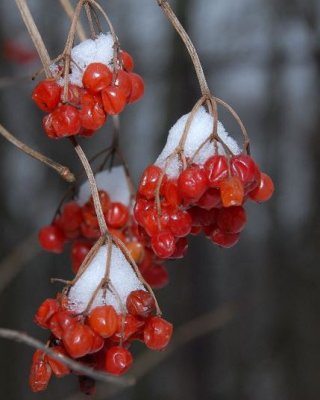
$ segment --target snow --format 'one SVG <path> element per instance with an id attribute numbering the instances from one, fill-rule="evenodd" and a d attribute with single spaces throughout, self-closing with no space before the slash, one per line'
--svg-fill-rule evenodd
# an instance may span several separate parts
<path id="1" fill-rule="evenodd" d="M 79 313 L 83 312 L 86 308 L 94 292 L 100 283 L 104 276 L 106 268 L 107 250 L 107 244 L 100 248 L 86 270 L 80 278 L 70 290 L 69 295 L 69 306 L 70 310 Z M 112 247 L 111 259 L 110 278 L 112 284 L 120 297 L 122 305 L 125 307 L 127 297 L 133 290 L 145 290 L 144 287 L 137 277 L 134 271 L 122 252 L 114 243 Z M 100 289 L 90 309 L 107 304 L 113 306 L 118 313 L 122 313 L 122 308 L 117 297 L 108 289 L 105 296 L 104 289 Z"/>
<path id="2" fill-rule="evenodd" d="M 122 166 L 112 167 L 111 171 L 107 170 L 99 172 L 95 175 L 97 186 L 99 190 L 103 190 L 107 192 L 113 202 L 120 202 L 129 207 L 130 199 L 130 193 L 127 179 L 124 168 Z M 80 186 L 78 195 L 77 200 L 78 204 L 82 206 L 86 203 L 91 195 L 90 186 L 88 181 Z"/>
<path id="3" fill-rule="evenodd" d="M 84 72 L 88 65 L 94 62 L 98 62 L 110 67 L 113 57 L 113 39 L 110 33 L 105 34 L 101 33 L 95 40 L 88 39 L 73 47 L 71 54 L 71 64 L 72 72 L 69 76 L 69 82 L 82 88 L 82 77 Z M 50 66 L 51 73 L 58 74 L 58 65 L 54 64 Z M 58 82 L 62 87 L 64 83 L 64 79 L 60 78 Z"/>
<path id="4" fill-rule="evenodd" d="M 179 119 L 174 126 L 170 129 L 166 144 L 156 161 L 155 165 L 165 168 L 167 175 L 171 178 L 176 178 L 180 173 L 182 165 L 178 156 L 173 157 L 167 161 L 168 157 L 175 151 L 183 134 L 188 118 L 190 114 L 186 114 Z M 190 127 L 184 147 L 184 155 L 187 157 L 193 157 L 199 146 L 213 133 L 213 117 L 206 111 L 204 107 L 201 107 L 195 114 Z M 202 164 L 209 158 L 216 153 L 216 148 L 218 154 L 226 154 L 220 142 L 217 146 L 217 148 L 214 143 L 206 143 L 196 156 L 194 160 L 196 164 Z M 235 154 L 239 154 L 241 150 L 236 141 L 225 131 L 224 127 L 220 121 L 218 121 L 218 135 L 230 149 Z"/>

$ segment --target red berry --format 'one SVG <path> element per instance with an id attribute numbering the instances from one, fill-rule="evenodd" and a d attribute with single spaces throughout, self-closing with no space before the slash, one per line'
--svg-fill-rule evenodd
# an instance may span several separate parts
<path id="1" fill-rule="evenodd" d="M 59 228 L 55 226 L 49 225 L 50 226 L 43 227 L 39 232 L 38 237 L 41 247 L 45 250 L 57 253 L 61 253 L 63 250 L 65 239 L 63 232 Z"/>
<path id="2" fill-rule="evenodd" d="M 222 181 L 220 185 L 220 191 L 222 203 L 224 207 L 236 206 L 240 206 L 243 202 L 244 196 L 244 189 L 243 185 L 241 181 L 238 177 L 234 176 Z"/>
<path id="3" fill-rule="evenodd" d="M 89 90 L 94 93 L 96 93 L 105 89 L 111 84 L 112 80 L 112 73 L 109 68 L 105 65 L 101 63 L 91 63 L 86 69 L 83 75 L 82 81 L 85 88 Z"/>
<path id="4" fill-rule="evenodd" d="M 130 242 L 126 243 L 126 247 L 136 264 L 138 264 L 143 260 L 145 251 L 144 248 L 144 246 L 139 242 L 131 241 L 133 242 Z"/>
<path id="5" fill-rule="evenodd" d="M 121 61 L 123 65 L 123 67 L 127 72 L 131 72 L 133 70 L 134 66 L 134 61 L 131 55 L 127 52 L 122 50 L 119 54 L 119 58 Z"/>
<path id="6" fill-rule="evenodd" d="M 73 358 L 79 358 L 84 356 L 90 353 L 93 343 L 93 337 L 91 329 L 87 326 L 80 323 L 76 323 L 71 325 L 68 329 L 64 331 L 62 338 L 63 344 L 69 355 Z"/>
<path id="7" fill-rule="evenodd" d="M 226 157 L 222 155 L 215 155 L 207 160 L 204 166 L 206 173 L 208 181 L 210 187 L 217 188 L 221 185 L 219 184 L 228 177 L 228 162 Z"/>
<path id="8" fill-rule="evenodd" d="M 121 203 L 117 202 L 112 202 L 105 216 L 106 218 L 107 225 L 112 228 L 117 229 L 122 228 L 127 224 L 129 217 L 129 212 L 127 207 Z"/>
<path id="9" fill-rule="evenodd" d="M 46 358 L 55 376 L 59 378 L 67 375 L 70 373 L 70 369 L 61 361 L 59 361 L 55 359 L 48 355 L 47 354 Z M 62 346 L 56 346 L 51 348 L 51 350 L 58 354 L 65 356 L 68 356 L 65 350 Z"/>
<path id="10" fill-rule="evenodd" d="M 144 93 L 144 82 L 141 76 L 135 73 L 130 73 L 129 76 L 130 76 L 132 88 L 130 96 L 128 99 L 128 103 L 133 103 L 139 100 L 143 97 Z"/>
<path id="11" fill-rule="evenodd" d="M 235 207 L 224 208 L 220 209 L 217 214 L 217 224 L 221 231 L 231 234 L 240 232 L 244 229 L 246 222 L 246 213 L 243 207 L 239 206 L 233 206 Z"/>
<path id="12" fill-rule="evenodd" d="M 113 335 L 116 331 L 118 327 L 118 318 L 117 314 L 114 309 L 111 305 L 104 305 L 106 306 L 95 307 L 90 313 L 88 319 L 89 324 L 92 329 L 103 338 L 107 338 Z"/>
<path id="13" fill-rule="evenodd" d="M 45 390 L 47 387 L 52 374 L 52 371 L 50 366 L 46 360 L 45 353 L 40 350 L 36 350 L 33 356 L 31 369 L 29 377 L 29 383 L 32 391 L 37 392 Z"/>
<path id="14" fill-rule="evenodd" d="M 85 241 L 78 240 L 78 241 L 73 242 L 71 249 L 71 255 L 72 269 L 74 273 L 78 273 L 77 272 L 85 258 L 88 253 L 92 247 L 91 244 Z"/>
<path id="15" fill-rule="evenodd" d="M 171 257 L 175 250 L 175 239 L 173 235 L 170 231 L 166 230 L 164 230 L 152 236 L 151 242 L 152 248 L 156 255 L 161 258 L 166 258 Z"/>
<path id="16" fill-rule="evenodd" d="M 127 97 L 125 91 L 121 88 L 123 87 L 113 86 L 109 86 L 109 87 L 102 91 L 101 96 L 102 94 L 102 100 L 104 109 L 107 114 L 114 115 L 121 113 L 125 107 L 127 102 Z"/>
<path id="17" fill-rule="evenodd" d="M 154 199 L 155 195 L 156 187 L 157 189 L 158 182 L 163 172 L 161 168 L 155 165 L 151 165 L 146 168 L 140 181 L 139 187 L 138 191 L 140 195 L 144 196 L 146 199 L 150 200 Z M 161 183 L 164 184 L 164 178 Z"/>
<path id="18" fill-rule="evenodd" d="M 113 87 L 114 86 L 118 87 L 122 92 L 127 100 L 130 96 L 132 91 L 132 87 L 131 72 L 130 74 L 122 70 L 118 70 L 116 76 L 114 83 Z"/>
<path id="19" fill-rule="evenodd" d="M 56 338 L 61 339 L 65 331 L 69 329 L 71 326 L 76 324 L 77 322 L 76 318 L 72 317 L 67 311 L 59 311 L 52 316 L 49 322 L 49 328 L 52 333 Z"/>
<path id="20" fill-rule="evenodd" d="M 186 238 L 184 237 L 180 238 L 179 239 L 176 243 L 176 248 L 174 252 L 170 258 L 173 259 L 178 259 L 182 258 L 186 255 L 188 248 L 188 242 Z"/>
<path id="21" fill-rule="evenodd" d="M 261 177 L 260 182 L 258 187 L 249 193 L 249 197 L 253 200 L 259 202 L 263 202 L 268 200 L 271 198 L 274 191 L 274 185 L 272 180 L 267 174 L 263 173 L 261 173 Z"/>
<path id="22" fill-rule="evenodd" d="M 132 292 L 131 292 L 127 298 L 126 302 L 126 306 L 129 313 L 134 316 L 143 318 L 147 318 L 154 311 L 155 307 L 155 301 L 152 295 L 148 292 L 144 290 L 137 290 Z"/>
<path id="23" fill-rule="evenodd" d="M 204 170 L 200 166 L 196 165 L 192 165 L 184 170 L 180 175 L 178 181 L 178 185 L 179 191 L 182 197 L 188 201 L 196 201 L 203 195 L 207 188 L 207 183 L 208 185 L 206 174 Z"/>
<path id="24" fill-rule="evenodd" d="M 116 342 L 120 342 L 120 340 L 127 341 L 131 336 L 137 332 L 144 326 L 144 322 L 130 314 L 126 314 L 124 319 L 122 315 L 118 315 L 118 325 L 117 330 L 113 336 L 111 338 L 112 341 Z"/>
<path id="25" fill-rule="evenodd" d="M 238 242 L 240 237 L 240 233 L 229 234 L 227 233 L 222 232 L 219 228 L 215 228 L 212 232 L 211 234 L 211 238 L 212 242 L 223 248 L 229 248 L 234 246 Z"/>
<path id="26" fill-rule="evenodd" d="M 155 264 L 148 268 L 143 274 L 144 279 L 146 280 L 148 284 L 150 284 L 152 288 L 159 289 L 163 288 L 164 287 L 168 284 L 169 280 L 169 275 L 165 267 L 164 266 Z"/>
<path id="27" fill-rule="evenodd" d="M 248 155 L 240 154 L 242 155 L 232 156 L 230 164 L 231 168 L 231 172 L 233 176 L 237 176 L 241 181 L 244 186 L 245 190 L 251 191 L 258 186 L 260 179 L 260 172 L 259 168 L 251 157 Z"/>
<path id="28" fill-rule="evenodd" d="M 52 114 L 49 114 L 45 116 L 42 121 L 42 126 L 48 137 L 53 138 L 57 138 L 57 135 L 52 123 Z"/>
<path id="29" fill-rule="evenodd" d="M 103 126 L 106 120 L 106 115 L 104 111 L 103 107 L 96 98 L 98 96 L 89 95 L 91 94 L 87 93 L 82 96 L 81 101 L 81 109 L 79 112 L 80 119 L 82 128 L 95 131 Z"/>
<path id="30" fill-rule="evenodd" d="M 133 362 L 133 358 L 129 350 L 119 346 L 115 346 L 107 350 L 106 357 L 105 370 L 109 373 L 115 375 L 121 375 L 125 373 L 129 369 Z"/>
<path id="31" fill-rule="evenodd" d="M 75 135 L 80 132 L 81 124 L 79 113 L 78 110 L 74 107 L 70 105 L 65 104 L 60 106 L 53 111 L 52 116 L 52 125 L 56 133 L 56 137 L 63 137 Z"/>
<path id="32" fill-rule="evenodd" d="M 209 188 L 196 203 L 198 207 L 205 208 L 203 209 L 209 210 L 213 208 L 220 207 L 221 205 L 221 198 L 219 189 L 213 188 Z"/>
<path id="33" fill-rule="evenodd" d="M 46 79 L 39 83 L 34 89 L 32 95 L 33 100 L 42 111 L 49 112 L 53 111 L 57 106 L 60 100 L 61 88 L 54 79 Z"/>
<path id="34" fill-rule="evenodd" d="M 171 338 L 173 330 L 172 324 L 163 319 L 159 317 L 155 316 L 150 318 L 146 323 L 144 330 L 144 341 L 147 347 L 153 350 L 163 350 L 168 344 Z"/>
<path id="35" fill-rule="evenodd" d="M 89 354 L 90 352 L 90 354 L 99 352 L 104 346 L 104 338 L 103 338 L 98 334 L 91 329 L 92 340 L 92 344 Z"/>
<path id="36" fill-rule="evenodd" d="M 81 207 L 74 201 L 67 203 L 63 208 L 60 220 L 59 221 L 59 227 L 65 231 L 74 231 L 80 228 L 80 226 L 82 222 L 82 218 Z"/>
<path id="37" fill-rule="evenodd" d="M 161 193 L 164 197 L 166 201 L 169 205 L 173 207 L 177 207 L 181 204 L 181 200 L 182 200 L 178 189 L 178 185 L 176 180 L 171 180 L 167 179 L 164 183 L 161 188 Z"/>
<path id="38" fill-rule="evenodd" d="M 191 232 L 192 224 L 192 219 L 190 215 L 187 211 L 182 211 L 184 210 L 177 209 L 177 210 L 170 213 L 170 218 L 169 222 L 168 227 L 175 237 L 182 237 L 186 236 Z"/>
<path id="39" fill-rule="evenodd" d="M 111 202 L 110 197 L 106 191 L 100 190 L 97 192 L 99 193 L 99 197 L 102 208 L 102 210 L 105 214 L 107 212 L 110 206 Z M 94 203 L 92 196 L 91 195 L 89 202 L 89 204 L 93 212 L 95 212 Z"/>
<path id="40" fill-rule="evenodd" d="M 55 299 L 46 299 L 40 306 L 37 311 L 34 317 L 34 321 L 41 327 L 45 329 L 49 327 L 49 321 L 52 316 L 56 313 L 57 313 L 60 307 L 58 301 Z"/>
<path id="41" fill-rule="evenodd" d="M 137 223 L 143 225 L 144 217 L 145 214 L 148 210 L 153 209 L 154 205 L 154 202 L 146 200 L 147 199 L 141 198 L 137 198 L 134 208 L 134 216 Z"/>
<path id="42" fill-rule="evenodd" d="M 64 92 L 62 89 L 61 94 L 61 98 L 60 98 L 62 103 L 66 102 L 74 106 L 78 106 L 80 105 L 82 96 L 85 90 L 76 85 L 69 83 L 68 88 L 67 94 L 67 98 L 65 100 L 64 97 Z"/>

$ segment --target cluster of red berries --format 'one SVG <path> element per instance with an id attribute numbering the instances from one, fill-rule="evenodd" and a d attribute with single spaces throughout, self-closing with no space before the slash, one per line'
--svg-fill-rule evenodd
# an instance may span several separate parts
<path id="1" fill-rule="evenodd" d="M 71 241 L 71 260 L 73 272 L 76 273 L 93 245 L 100 236 L 99 226 L 92 198 L 91 196 L 89 201 L 81 207 L 77 202 L 73 201 L 66 203 L 62 209 L 60 214 L 56 216 L 52 224 L 44 227 L 39 232 L 39 240 L 41 247 L 47 251 L 58 253 L 62 252 L 66 243 Z M 106 223 L 109 229 L 110 233 L 120 239 L 126 246 L 132 257 L 138 266 L 145 280 L 154 288 L 160 288 L 166 285 L 168 281 L 168 273 L 163 263 L 149 248 L 145 247 L 144 239 L 140 234 L 140 230 L 130 213 L 130 209 L 121 202 L 112 202 L 107 192 L 100 190 L 99 196 Z"/>
<path id="2" fill-rule="evenodd" d="M 164 350 L 172 337 L 173 325 L 155 314 L 155 302 L 153 297 L 150 293 L 143 290 L 137 290 L 130 293 L 126 301 L 127 314 L 119 315 L 111 305 L 98 306 L 85 315 L 77 315 L 70 310 L 67 297 L 61 294 L 55 299 L 46 299 L 37 310 L 34 320 L 40 327 L 50 330 L 51 334 L 49 345 L 52 351 L 76 360 L 89 367 L 115 375 L 122 375 L 129 369 L 133 362 L 133 357 L 129 349 L 132 343 L 137 340 L 141 341 L 151 350 Z M 29 380 L 32 391 L 37 392 L 46 389 L 52 374 L 59 378 L 72 372 L 62 361 L 58 361 L 47 355 L 42 350 L 38 350 L 34 353 Z M 94 381 L 87 377 L 79 376 L 80 389 L 88 394 L 94 394 Z"/>
<path id="3" fill-rule="evenodd" d="M 174 258 L 183 256 L 187 247 L 187 241 L 186 237 L 190 234 L 198 234 L 202 232 L 214 243 L 225 248 L 231 247 L 237 243 L 246 222 L 246 213 L 243 206 L 247 198 L 261 203 L 271 197 L 275 187 L 270 177 L 262 172 L 252 158 L 248 155 L 241 154 L 230 157 L 222 155 L 215 155 L 209 158 L 203 165 L 191 164 L 179 174 L 178 179 L 170 179 L 159 166 L 151 165 L 146 168 L 140 182 L 134 213 L 136 220 L 141 227 L 141 231 L 149 238 L 149 245 L 157 256 L 161 258 Z"/>
<path id="4" fill-rule="evenodd" d="M 68 84 L 67 99 L 64 98 L 64 89 L 59 85 L 55 79 L 47 79 L 40 82 L 33 90 L 32 98 L 41 110 L 49 113 L 43 119 L 43 127 L 49 138 L 60 138 L 70 136 L 79 135 L 89 137 L 93 135 L 95 131 L 102 127 L 106 121 L 108 115 L 113 115 L 121 113 L 127 104 L 136 102 L 143 96 L 144 90 L 144 83 L 142 78 L 137 74 L 132 72 L 134 65 L 132 57 L 126 51 L 119 51 L 119 67 L 112 70 L 102 63 L 91 63 L 85 70 L 82 78 L 83 88 L 73 84 Z"/>

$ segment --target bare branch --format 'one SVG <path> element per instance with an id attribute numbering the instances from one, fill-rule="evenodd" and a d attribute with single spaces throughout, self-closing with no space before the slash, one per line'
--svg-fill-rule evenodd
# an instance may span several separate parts
<path id="1" fill-rule="evenodd" d="M 223 327 L 234 318 L 239 308 L 236 304 L 229 303 L 221 306 L 215 310 L 188 322 L 175 330 L 170 346 L 164 352 L 156 352 L 146 351 L 136 359 L 130 375 L 134 376 L 137 382 L 154 369 L 163 361 L 176 351 L 190 342 Z M 119 393 L 126 388 L 122 387 L 109 387 L 100 385 L 95 400 L 106 400 Z M 82 400 L 78 393 L 67 398 L 67 400 Z"/>
<path id="2" fill-rule="evenodd" d="M 62 362 L 72 370 L 80 373 L 90 377 L 94 379 L 99 380 L 105 382 L 109 384 L 112 383 L 121 386 L 132 386 L 136 381 L 132 378 L 121 378 L 108 375 L 102 372 L 97 371 L 71 359 L 55 352 L 40 341 L 30 336 L 23 332 L 2 328 L 0 328 L 0 338 L 11 340 L 25 344 L 36 349 L 40 349 L 47 354 L 52 358 L 58 361 Z"/>
<path id="3" fill-rule="evenodd" d="M 69 168 L 58 163 L 38 152 L 30 147 L 19 140 L 14 136 L 0 124 L 0 134 L 7 140 L 19 149 L 28 155 L 55 170 L 62 178 L 68 182 L 75 182 L 76 179 L 73 173 L 69 169 Z"/>
<path id="4" fill-rule="evenodd" d="M 50 57 L 47 50 L 42 38 L 37 27 L 27 4 L 27 0 L 15 0 L 18 8 L 21 14 L 23 20 L 29 33 L 31 38 L 38 53 L 44 68 L 47 77 L 51 77 L 51 73 L 49 68 L 50 62 Z"/>

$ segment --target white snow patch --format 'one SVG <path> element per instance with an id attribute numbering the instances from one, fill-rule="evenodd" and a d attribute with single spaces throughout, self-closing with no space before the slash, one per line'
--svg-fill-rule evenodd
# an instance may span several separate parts
<path id="1" fill-rule="evenodd" d="M 88 65 L 95 62 L 98 62 L 110 67 L 113 57 L 113 39 L 110 33 L 105 34 L 101 33 L 95 40 L 91 39 L 87 39 L 74 47 L 71 52 L 71 64 L 72 72 L 69 76 L 69 82 L 82 88 L 82 80 L 83 74 Z M 53 63 L 50 67 L 51 72 L 54 74 L 58 74 L 58 65 Z M 57 81 L 59 85 L 63 86 L 64 82 L 64 78 L 61 78 Z"/>
<path id="2" fill-rule="evenodd" d="M 186 157 L 193 157 L 195 153 L 200 146 L 213 132 L 213 117 L 206 111 L 204 107 L 201 107 L 194 116 L 188 132 L 184 147 L 184 153 Z M 190 114 L 186 114 L 179 119 L 174 126 L 170 129 L 166 144 L 156 161 L 155 164 L 163 168 L 166 166 L 166 172 L 169 177 L 176 178 L 180 173 L 182 165 L 178 156 L 172 157 L 170 162 L 166 165 L 167 159 L 174 151 L 178 145 L 184 131 L 188 118 Z M 218 135 L 230 149 L 235 154 L 239 154 L 241 150 L 237 143 L 225 130 L 220 120 L 218 123 Z M 194 162 L 198 164 L 203 164 L 205 161 L 216 153 L 215 145 L 212 143 L 206 143 L 196 156 Z M 218 154 L 226 154 L 221 144 L 218 143 L 217 150 Z"/>
<path id="3" fill-rule="evenodd" d="M 130 193 L 127 179 L 124 168 L 122 166 L 112 167 L 111 171 L 107 170 L 99 172 L 95 175 L 97 186 L 99 190 L 103 190 L 107 192 L 113 202 L 120 202 L 129 207 L 130 199 Z M 79 205 L 83 206 L 89 199 L 91 195 L 90 186 L 88 181 L 80 186 L 77 201 Z"/>
<path id="4" fill-rule="evenodd" d="M 79 313 L 84 312 L 94 292 L 99 285 L 104 276 L 106 268 L 107 252 L 107 245 L 103 245 L 99 250 L 91 262 L 86 270 L 80 278 L 70 290 L 69 295 L 69 306 L 70 310 Z M 126 300 L 128 295 L 135 290 L 145 290 L 144 287 L 137 277 L 134 271 L 122 252 L 118 247 L 113 244 L 112 247 L 110 274 L 110 279 L 113 286 L 117 292 L 121 300 L 123 306 L 126 307 Z M 103 288 L 98 292 L 90 309 L 91 310 L 98 306 L 107 305 L 112 305 L 118 313 L 122 313 L 122 308 L 117 297 L 108 289 L 105 296 Z"/>

